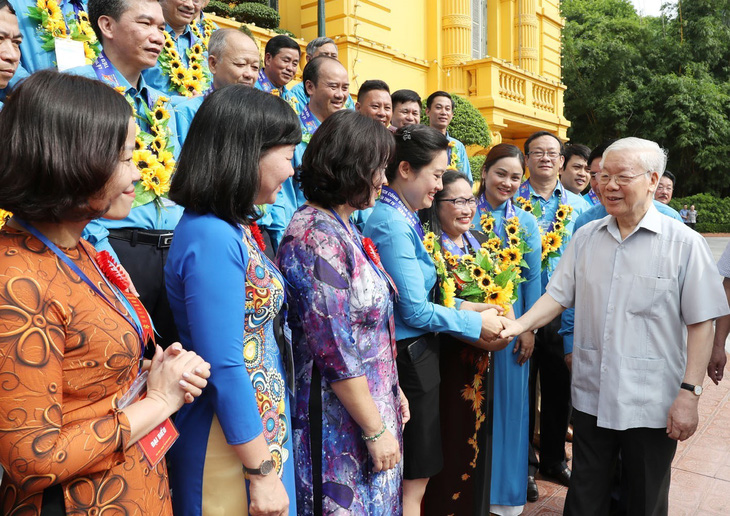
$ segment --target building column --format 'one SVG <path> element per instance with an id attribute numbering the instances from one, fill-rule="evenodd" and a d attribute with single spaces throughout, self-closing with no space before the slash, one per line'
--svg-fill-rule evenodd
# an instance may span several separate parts
<path id="1" fill-rule="evenodd" d="M 515 23 L 518 33 L 518 41 L 514 61 L 520 68 L 538 74 L 539 52 L 538 48 L 539 44 L 538 23 L 536 11 L 536 0 L 517 0 L 518 8 Z"/>
<path id="2" fill-rule="evenodd" d="M 471 0 L 444 0 L 443 23 L 443 56 L 440 64 L 446 77 L 444 77 L 444 83 L 447 90 L 462 95 L 466 95 L 464 75 L 460 66 L 471 59 L 471 39 L 472 33 Z"/>

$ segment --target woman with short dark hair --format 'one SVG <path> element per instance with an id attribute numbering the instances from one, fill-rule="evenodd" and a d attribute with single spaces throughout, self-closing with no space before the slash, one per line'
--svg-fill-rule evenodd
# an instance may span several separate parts
<path id="1" fill-rule="evenodd" d="M 350 514 L 393 515 L 401 513 L 401 427 L 409 417 L 406 403 L 398 384 L 392 323 L 394 291 L 371 243 L 364 239 L 350 217 L 356 211 L 372 206 L 385 179 L 384 170 L 393 150 L 393 138 L 381 123 L 348 110 L 343 110 L 329 117 L 316 132 L 304 153 L 300 180 L 307 202 L 295 213 L 279 248 L 277 260 L 287 282 L 290 301 L 289 323 L 291 328 L 298 388 L 294 422 L 298 507 L 301 514 L 333 514 L 341 510 Z"/>
<path id="2" fill-rule="evenodd" d="M 0 113 L 0 204 L 15 213 L 0 233 L 0 304 L 1 308 L 0 361 L 0 463 L 4 471 L 0 499 L 4 514 L 172 514 L 165 461 L 148 464 L 138 441 L 154 431 L 185 402 L 200 394 L 209 370 L 202 358 L 173 344 L 164 354 L 159 345 L 145 375 L 147 396 L 140 401 L 133 388 L 145 385 L 144 376 L 139 376 L 142 352 L 152 331 L 147 312 L 128 291 L 129 283 L 108 254 L 98 252 L 80 236 L 85 226 L 95 216 L 121 220 L 129 214 L 134 198 L 134 183 L 141 177 L 132 160 L 136 131 L 130 107 L 122 96 L 101 82 L 46 70 L 38 72 L 19 85 Z"/>
<path id="3" fill-rule="evenodd" d="M 176 515 L 225 514 L 296 515 L 291 423 L 285 363 L 274 336 L 274 320 L 284 304 L 284 281 L 276 267 L 267 259 L 257 222 L 257 205 L 273 203 L 282 183 L 293 174 L 291 160 L 295 145 L 302 139 L 298 118 L 284 100 L 242 85 L 232 85 L 209 94 L 194 118 L 180 156 L 169 197 L 186 209 L 177 227 L 165 269 L 168 297 L 182 341 L 212 364 L 211 388 L 195 403 L 179 413 L 176 422 L 182 435 L 171 451 L 171 477 Z"/>

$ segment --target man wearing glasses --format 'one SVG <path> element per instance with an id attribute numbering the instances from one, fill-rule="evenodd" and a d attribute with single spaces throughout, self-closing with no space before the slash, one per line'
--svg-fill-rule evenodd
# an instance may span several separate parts
<path id="1" fill-rule="evenodd" d="M 671 465 L 678 443 L 693 435 L 698 423 L 698 402 L 712 347 L 713 320 L 730 313 L 719 273 L 706 240 L 677 221 L 661 215 L 651 202 L 667 161 L 664 152 L 656 143 L 636 138 L 624 138 L 606 148 L 597 179 L 608 215 L 577 231 L 551 279 L 546 292 L 527 313 L 515 321 L 503 320 L 505 328 L 500 337 L 507 338 L 541 326 L 569 307 L 576 307 L 575 343 L 573 363 L 572 399 L 574 408 L 573 475 L 563 513 L 567 515 L 608 514 L 612 475 L 620 454 L 628 488 L 628 514 L 667 515 Z"/>
<path id="2" fill-rule="evenodd" d="M 539 496 L 534 476 L 538 468 L 543 475 L 553 478 L 565 485 L 569 484 L 571 472 L 566 463 L 565 442 L 570 412 L 570 373 L 564 359 L 563 339 L 558 333 L 561 323 L 559 316 L 537 331 L 530 373 L 531 412 L 530 417 L 530 436 L 534 434 L 535 418 L 535 399 L 538 371 L 541 379 L 540 420 L 540 462 L 531 447 L 530 454 L 530 465 L 528 471 L 528 501 L 535 501 Z M 556 223 L 565 227 L 561 244 L 553 256 L 543 261 L 541 284 L 543 292 L 572 234 L 575 221 L 590 206 L 584 199 L 565 188 L 557 177 L 564 162 L 564 150 L 562 140 L 545 130 L 532 134 L 526 141 L 524 149 L 531 177 L 518 190 L 516 202 L 520 203 L 522 199 L 529 201 L 537 218 L 542 235 L 556 231 Z M 572 207 L 572 213 L 563 219 L 565 205 Z"/>

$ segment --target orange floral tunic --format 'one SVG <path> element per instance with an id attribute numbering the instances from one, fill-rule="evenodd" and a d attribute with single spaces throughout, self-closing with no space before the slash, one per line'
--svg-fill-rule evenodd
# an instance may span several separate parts
<path id="1" fill-rule="evenodd" d="M 10 228 L 0 229 L 0 463 L 5 471 L 0 488 L 0 506 L 3 515 L 40 515 L 44 488 L 61 484 L 67 514 L 172 515 L 165 461 L 150 471 L 138 445 L 125 450 L 130 434 L 129 421 L 117 407 L 118 401 L 131 385 L 138 372 L 141 349 L 138 337 L 130 323 L 103 301 L 38 239 Z M 88 257 L 96 256 L 93 247 L 83 240 L 77 248 L 64 250 L 78 267 L 111 299 L 116 299 Z M 117 301 L 118 308 L 125 313 L 125 307 Z"/>

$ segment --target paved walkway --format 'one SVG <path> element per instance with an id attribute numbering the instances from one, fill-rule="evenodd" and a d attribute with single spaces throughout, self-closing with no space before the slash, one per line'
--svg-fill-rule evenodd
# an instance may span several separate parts
<path id="1" fill-rule="evenodd" d="M 672 468 L 672 480 L 670 490 L 670 516 L 699 516 L 730 515 L 730 367 L 726 367 L 725 379 L 716 387 L 709 378 L 705 377 L 704 392 L 699 403 L 699 424 L 697 432 L 688 440 L 679 444 Z M 528 503 L 522 515 L 561 515 L 567 489 L 560 485 L 542 479 L 538 476 L 537 480 L 541 498 L 535 503 Z M 706 237 L 716 260 L 730 241 L 729 237 Z M 568 454 L 572 456 L 571 444 L 567 445 Z M 730 346 L 725 347 L 730 351 Z"/>

